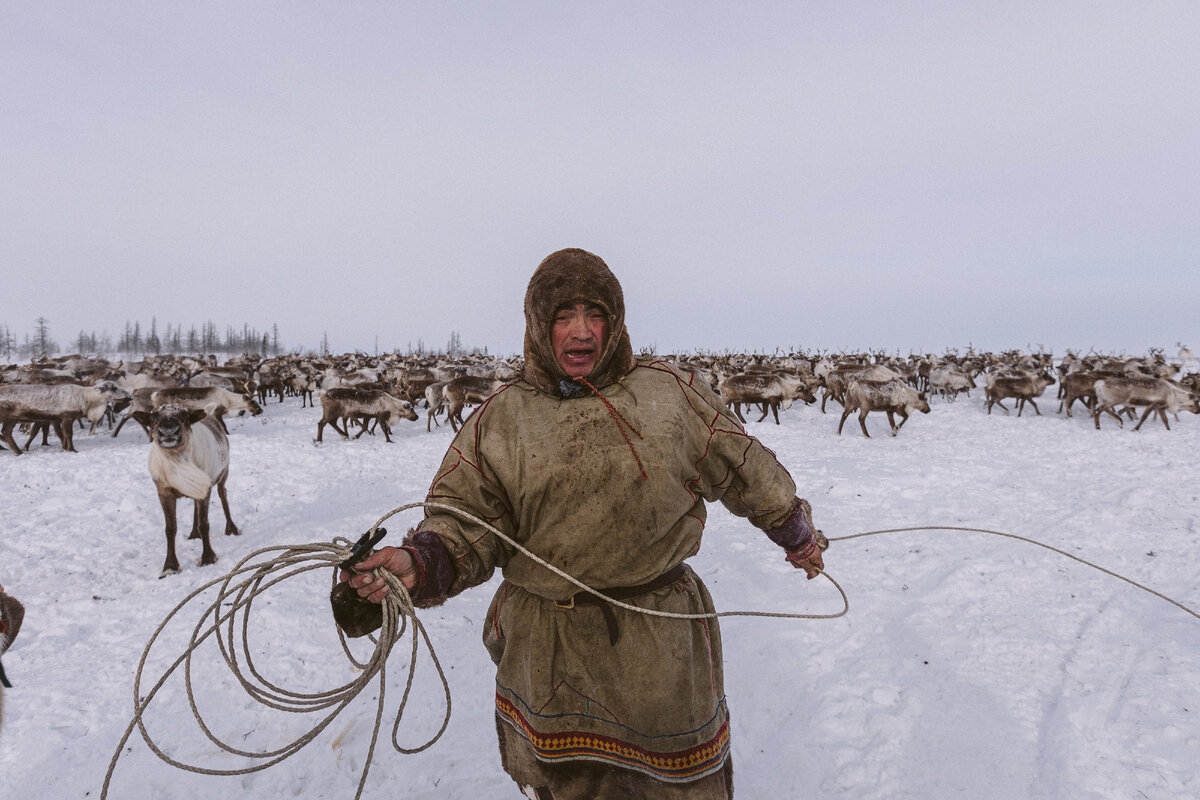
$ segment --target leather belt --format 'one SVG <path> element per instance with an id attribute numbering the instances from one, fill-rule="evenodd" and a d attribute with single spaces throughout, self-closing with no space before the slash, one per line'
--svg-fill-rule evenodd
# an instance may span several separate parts
<path id="1" fill-rule="evenodd" d="M 619 628 L 613 606 L 607 600 L 625 601 L 670 585 L 683 578 L 686 574 L 685 566 L 682 562 L 649 582 L 633 586 L 598 590 L 605 598 L 586 592 L 578 592 L 565 601 L 553 601 L 558 608 L 572 609 L 578 606 L 599 606 L 604 617 L 611 645 L 615 646 L 619 638 Z"/>

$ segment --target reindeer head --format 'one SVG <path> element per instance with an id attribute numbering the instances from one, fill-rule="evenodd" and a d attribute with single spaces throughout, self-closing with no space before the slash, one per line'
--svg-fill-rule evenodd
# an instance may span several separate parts
<path id="1" fill-rule="evenodd" d="M 149 428 L 152 441 L 165 450 L 174 450 L 186 443 L 191 426 L 206 416 L 206 411 L 197 409 L 190 409 L 174 404 L 166 404 L 156 408 L 151 412 L 134 412 L 134 418 Z"/>
<path id="2" fill-rule="evenodd" d="M 417 421 L 419 418 L 411 402 L 405 400 L 401 402 L 398 409 L 389 414 L 388 424 L 392 426 L 399 425 L 401 419 L 412 421 Z"/>

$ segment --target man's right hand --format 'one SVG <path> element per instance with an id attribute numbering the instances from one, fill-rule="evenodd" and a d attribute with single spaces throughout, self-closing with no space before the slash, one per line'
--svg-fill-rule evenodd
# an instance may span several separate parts
<path id="1" fill-rule="evenodd" d="M 382 547 L 357 563 L 355 571 L 342 571 L 339 577 L 357 591 L 359 596 L 371 602 L 380 603 L 390 590 L 387 584 L 373 575 L 371 571 L 381 567 L 397 575 L 406 588 L 411 591 L 415 588 L 418 577 L 416 566 L 410 553 L 403 548 L 391 547 Z"/>

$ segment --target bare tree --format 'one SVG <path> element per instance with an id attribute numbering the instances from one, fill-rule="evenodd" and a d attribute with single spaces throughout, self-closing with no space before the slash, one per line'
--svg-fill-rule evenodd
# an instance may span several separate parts
<path id="1" fill-rule="evenodd" d="M 53 354 L 57 349 L 57 345 L 50 335 L 48 321 L 43 317 L 38 317 L 35 322 L 36 326 L 34 340 L 32 344 L 33 352 L 40 356 L 48 356 Z"/>

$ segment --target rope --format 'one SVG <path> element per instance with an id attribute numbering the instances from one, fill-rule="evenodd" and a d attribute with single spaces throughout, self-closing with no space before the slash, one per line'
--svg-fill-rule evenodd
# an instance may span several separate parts
<path id="1" fill-rule="evenodd" d="M 134 684 L 134 714 L 110 762 L 101 793 L 102 800 L 106 798 L 118 760 L 135 727 L 152 752 L 167 763 L 182 770 L 209 775 L 243 775 L 263 770 L 290 757 L 314 740 L 378 675 L 379 683 L 374 728 L 355 797 L 361 797 L 372 761 L 385 709 L 386 660 L 412 620 L 413 630 L 408 676 L 392 730 L 392 747 L 405 754 L 417 753 L 433 745 L 446 730 L 451 715 L 449 684 L 405 587 L 396 575 L 380 568 L 374 572 L 390 589 L 382 605 L 383 620 L 374 651 L 366 662 L 357 661 L 340 630 L 338 635 L 347 658 L 361 671 L 354 680 L 324 692 L 305 694 L 286 690 L 265 679 L 254 666 L 248 639 L 249 617 L 253 599 L 275 585 L 309 571 L 332 568 L 332 580 L 336 583 L 339 563 L 351 554 L 352 543 L 338 536 L 332 543 L 263 548 L 247 556 L 227 575 L 204 584 L 181 601 L 160 624 L 147 643 L 137 667 Z M 194 651 L 214 633 L 225 633 L 215 637 L 225 662 L 245 691 L 260 703 L 288 713 L 330 712 L 305 734 L 278 749 L 261 752 L 242 750 L 220 739 L 210 730 L 197 706 L 192 683 L 191 662 Z M 146 728 L 142 717 L 160 690 L 182 664 L 190 709 L 205 736 L 224 752 L 263 762 L 240 769 L 212 769 L 176 760 L 162 750 Z M 418 653 L 419 638 L 424 640 L 443 687 L 447 704 L 441 727 L 428 741 L 414 748 L 406 748 L 398 742 L 398 730 L 411 692 Z M 142 692 L 143 673 L 152 647 L 173 619 L 198 596 L 217 585 L 221 586 L 215 601 L 202 613 L 184 652 L 172 663 L 147 693 Z M 239 665 L 234 643 L 241 611 L 241 648 L 250 679 Z"/>
<path id="2" fill-rule="evenodd" d="M 648 479 L 647 473 L 634 444 L 625 429 L 626 426 L 640 439 L 644 439 L 641 433 L 621 414 L 607 397 L 584 377 L 575 377 L 574 380 L 587 386 L 604 404 L 625 440 L 635 459 L 643 479 Z"/>
<path id="3" fill-rule="evenodd" d="M 390 588 L 382 603 L 383 622 L 374 651 L 366 663 L 357 662 L 339 629 L 340 642 L 349 660 L 362 671 L 356 679 L 328 691 L 311 694 L 295 693 L 269 683 L 252 664 L 248 636 L 250 606 L 259 594 L 285 580 L 315 569 L 333 568 L 332 580 L 336 584 L 340 562 L 350 556 L 352 543 L 339 536 L 331 543 L 260 549 L 241 560 L 232 572 L 193 591 L 168 614 L 148 641 L 138 665 L 134 685 L 134 714 L 111 760 L 100 796 L 105 800 L 118 761 L 135 727 L 156 756 L 179 769 L 209 775 L 242 775 L 263 770 L 291 756 L 315 739 L 378 674 L 379 692 L 373 731 L 355 796 L 360 799 L 371 766 L 385 707 L 386 660 L 411 621 L 413 629 L 408 677 L 392 730 L 392 746 L 401 753 L 414 754 L 431 747 L 447 729 L 451 710 L 449 684 L 406 588 L 397 576 L 381 567 L 372 572 Z M 191 655 L 203 641 L 223 629 L 227 637 L 216 637 L 224 660 L 248 694 L 265 705 L 282 711 L 305 713 L 333 709 L 307 733 L 279 749 L 262 753 L 239 749 L 219 739 L 208 727 L 196 705 L 191 679 Z M 143 723 L 143 715 L 163 685 L 179 666 L 183 663 L 188 700 L 197 723 L 208 738 L 222 750 L 242 757 L 266 761 L 243 769 L 217 770 L 173 760 L 156 744 Z M 848 596 L 837 581 L 821 571 L 842 597 L 843 609 L 831 614 L 736 611 L 704 613 L 676 613 L 643 608 L 610 598 L 541 558 L 492 525 L 459 508 L 429 501 L 402 505 L 382 516 L 368 532 L 373 535 L 383 522 L 396 514 L 418 507 L 442 510 L 487 530 L 524 555 L 581 590 L 617 607 L 650 616 L 686 620 L 742 616 L 794 619 L 835 619 L 849 613 Z M 424 640 L 443 687 L 447 704 L 441 727 L 428 741 L 414 748 L 404 748 L 397 740 L 399 726 L 410 695 L 418 653 L 418 636 Z M 216 600 L 201 615 L 187 647 L 143 697 L 141 690 L 143 671 L 154 643 L 173 618 L 195 598 L 218 584 L 222 585 Z M 972 532 L 1018 540 L 1050 550 L 1120 580 L 1168 602 L 1199 619 L 1200 613 L 1142 584 L 1065 551 L 1020 535 L 987 529 L 946 526 L 921 526 L 871 531 L 829 539 L 830 543 L 879 535 L 920 531 Z M 234 642 L 238 611 L 241 615 L 241 649 L 253 681 L 247 679 L 239 666 Z M 257 557 L 275 553 L 280 555 L 261 563 L 253 563 Z M 248 575 L 235 585 L 234 579 Z"/>
<path id="4" fill-rule="evenodd" d="M 920 531 L 940 531 L 978 533 L 1016 540 L 1037 546 L 1068 558 L 1128 584 L 1163 600 L 1195 617 L 1200 618 L 1200 613 L 1177 601 L 1157 591 L 1127 577 L 1063 550 L 1024 536 L 993 530 L 979 528 L 948 526 L 915 526 L 871 531 L 839 537 L 829 537 L 829 542 L 850 540 L 885 534 Z"/>

